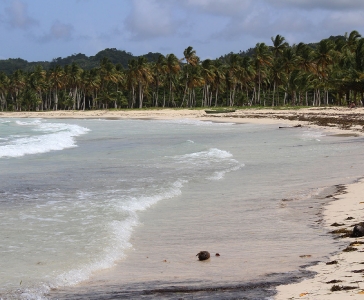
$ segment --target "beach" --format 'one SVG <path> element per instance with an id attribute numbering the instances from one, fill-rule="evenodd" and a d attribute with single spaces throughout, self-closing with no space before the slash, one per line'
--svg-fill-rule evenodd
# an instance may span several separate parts
<path id="1" fill-rule="evenodd" d="M 317 108 L 316 106 L 311 108 L 293 109 L 271 109 L 267 108 L 261 109 L 238 109 L 233 112 L 227 113 L 207 114 L 203 109 L 144 109 L 140 110 L 136 109 L 130 110 L 102 110 L 80 111 L 71 110 L 65 111 L 43 111 L 21 112 L 0 112 L 0 117 L 13 118 L 36 118 L 71 119 L 152 119 L 158 120 L 181 119 L 185 118 L 190 119 L 209 120 L 217 122 L 253 123 L 258 124 L 280 124 L 285 123 L 293 126 L 299 124 L 314 127 L 319 126 L 331 132 L 335 131 L 340 134 L 350 133 L 360 134 L 363 132 L 364 120 L 364 108 L 328 107 Z"/>
<path id="2" fill-rule="evenodd" d="M 325 130 L 329 135 L 343 138 L 348 137 L 363 137 L 364 108 L 353 109 L 333 107 L 334 108 L 312 108 L 296 110 L 250 109 L 237 110 L 231 113 L 206 114 L 204 110 L 170 109 L 103 111 L 62 111 L 40 112 L 0 112 L 0 118 L 33 118 L 56 119 L 95 119 L 118 120 L 126 119 L 147 120 L 194 120 L 227 123 L 248 124 L 279 125 L 282 130 L 293 128 L 319 128 Z M 364 292 L 364 284 L 362 279 L 363 265 L 362 253 L 364 249 L 363 238 L 341 237 L 336 251 L 330 256 L 304 269 L 318 274 L 297 283 L 277 286 L 277 293 L 273 298 L 277 300 L 284 299 L 362 299 Z M 364 207 L 364 200 L 362 196 L 364 192 L 364 180 L 357 178 L 356 182 L 342 186 L 338 186 L 336 191 L 326 197 L 327 204 L 323 206 L 322 213 L 321 230 L 327 232 L 342 229 L 352 230 L 353 226 L 361 221 Z M 351 244 L 354 251 L 342 251 Z M 332 239 L 337 238 L 341 235 L 333 232 Z M 332 286 L 336 286 L 336 291 L 331 291 Z M 312 253 L 304 253 L 308 258 Z M 335 222 L 339 226 L 332 226 Z"/>

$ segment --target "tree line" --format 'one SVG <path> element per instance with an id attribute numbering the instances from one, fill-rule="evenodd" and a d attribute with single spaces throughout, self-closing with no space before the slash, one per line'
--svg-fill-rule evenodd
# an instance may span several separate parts
<path id="1" fill-rule="evenodd" d="M 163 55 L 159 53 L 157 59 L 150 63 L 145 56 L 130 59 L 126 68 L 122 65 L 113 63 L 109 58 L 103 57 L 97 66 L 90 69 L 84 69 L 75 62 L 62 66 L 56 63 L 47 70 L 39 63 L 30 71 L 17 70 L 11 74 L 0 73 L 0 107 L 2 111 L 66 110 L 71 109 L 75 110 L 119 108 L 168 107 L 268 106 L 307 106 L 364 104 L 364 38 L 355 30 L 348 35 L 320 40 L 316 45 L 301 43 L 290 46 L 280 34 L 271 38 L 272 44 L 259 43 L 248 51 L 251 55 L 233 53 L 215 60 L 208 59 L 202 60 L 198 57 L 195 50 L 190 46 L 185 49 L 181 58 L 173 54 Z"/>

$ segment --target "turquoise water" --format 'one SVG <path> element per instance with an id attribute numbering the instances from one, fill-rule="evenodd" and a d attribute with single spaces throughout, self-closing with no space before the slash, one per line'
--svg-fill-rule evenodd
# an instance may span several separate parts
<path id="1" fill-rule="evenodd" d="M 184 286 L 215 286 L 219 284 L 248 284 L 255 281 L 268 282 L 272 273 L 282 274 L 288 278 L 302 266 L 301 254 L 314 253 L 313 259 L 304 261 L 308 263 L 323 257 L 336 248 L 329 237 L 316 222 L 319 218 L 317 214 L 327 200 L 320 194 L 331 185 L 350 182 L 362 175 L 363 138 L 345 138 L 333 136 L 317 130 L 302 128 L 280 130 L 276 125 L 228 124 L 186 120 L 167 121 L 117 120 L 82 120 L 0 119 L 0 201 L 1 239 L 0 297 L 4 299 L 33 299 L 61 297 L 62 293 L 49 294 L 51 288 L 66 289 L 69 298 L 86 290 L 103 289 L 103 296 L 114 284 L 151 290 L 177 281 Z M 219 261 L 215 258 L 197 271 L 195 255 L 204 246 L 222 254 Z M 99 285 L 89 283 L 99 276 L 101 270 L 106 270 L 106 283 Z M 268 297 L 270 292 L 262 288 L 254 291 L 254 297 Z M 107 277 L 114 272 L 120 275 L 116 281 Z M 202 273 L 208 277 L 202 283 L 197 280 Z M 233 260 L 226 255 L 230 250 L 236 253 Z M 168 269 L 159 261 L 171 262 Z M 155 258 L 145 262 L 140 257 Z"/>

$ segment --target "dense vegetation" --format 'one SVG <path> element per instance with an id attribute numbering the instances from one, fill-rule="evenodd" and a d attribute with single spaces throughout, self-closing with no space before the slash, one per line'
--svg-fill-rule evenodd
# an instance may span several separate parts
<path id="1" fill-rule="evenodd" d="M 80 53 L 71 55 L 65 58 L 57 57 L 59 58 L 54 58 L 51 62 L 43 61 L 33 62 L 29 62 L 20 58 L 12 59 L 0 60 L 0 72 L 3 72 L 7 75 L 11 75 L 17 70 L 21 70 L 27 72 L 34 70 L 34 67 L 38 65 L 42 66 L 43 69 L 48 70 L 58 65 L 63 67 L 70 64 L 75 63 L 83 69 L 88 70 L 98 67 L 102 58 L 108 58 L 112 63 L 117 64 L 121 64 L 123 68 L 127 68 L 128 62 L 132 59 L 138 58 L 131 53 L 122 50 L 118 50 L 114 48 L 108 48 L 99 52 L 94 56 L 89 57 L 85 55 Z M 149 52 L 149 53 L 143 56 L 150 62 L 156 61 L 161 53 L 153 53 Z"/>
<path id="2" fill-rule="evenodd" d="M 364 39 L 356 30 L 344 36 L 331 37 L 316 44 L 299 44 L 290 46 L 286 43 L 285 38 L 279 35 L 272 38 L 272 45 L 259 43 L 253 48 L 238 54 L 231 53 L 216 60 L 208 59 L 201 61 L 192 47 L 184 49 L 182 60 L 172 53 L 166 56 L 153 53 L 135 58 L 128 52 L 112 49 L 107 49 L 90 58 L 82 54 L 73 55 L 65 59 L 59 58 L 49 62 L 28 63 L 20 59 L 12 61 L 18 68 L 10 74 L 0 72 L 0 110 L 38 110 L 120 108 L 169 107 L 249 106 L 256 105 L 264 106 L 301 105 L 310 106 L 331 105 L 364 104 Z M 127 59 L 128 63 L 120 61 L 120 53 Z"/>

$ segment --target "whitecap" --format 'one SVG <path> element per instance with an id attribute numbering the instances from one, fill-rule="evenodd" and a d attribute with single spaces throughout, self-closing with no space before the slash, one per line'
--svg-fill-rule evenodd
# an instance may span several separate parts
<path id="1" fill-rule="evenodd" d="M 72 124 L 56 123 L 44 123 L 40 120 L 33 120 L 31 121 L 16 121 L 16 124 L 20 126 L 33 126 L 32 131 L 44 133 L 43 134 L 31 135 L 11 135 L 8 143 L 0 146 L 0 157 L 18 157 L 26 155 L 44 153 L 57 150 L 61 150 L 74 147 L 77 147 L 74 137 L 76 137 L 91 131 L 87 128 Z"/>

